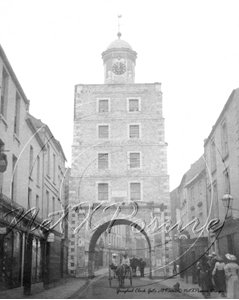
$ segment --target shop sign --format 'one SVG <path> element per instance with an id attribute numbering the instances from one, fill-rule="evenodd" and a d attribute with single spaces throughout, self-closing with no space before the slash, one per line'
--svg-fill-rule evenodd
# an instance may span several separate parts
<path id="1" fill-rule="evenodd" d="M 49 233 L 48 237 L 47 238 L 47 242 L 54 242 L 54 233 Z"/>
<path id="2" fill-rule="evenodd" d="M 7 155 L 3 153 L 0 153 L 0 172 L 2 173 L 6 171 L 8 163 L 7 160 Z"/>

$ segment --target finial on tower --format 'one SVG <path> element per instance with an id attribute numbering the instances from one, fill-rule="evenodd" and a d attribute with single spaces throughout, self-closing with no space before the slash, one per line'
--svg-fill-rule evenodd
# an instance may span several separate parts
<path id="1" fill-rule="evenodd" d="M 120 19 L 122 16 L 123 15 L 118 15 L 118 32 L 117 35 L 119 40 L 121 36 L 122 35 L 120 31 Z"/>

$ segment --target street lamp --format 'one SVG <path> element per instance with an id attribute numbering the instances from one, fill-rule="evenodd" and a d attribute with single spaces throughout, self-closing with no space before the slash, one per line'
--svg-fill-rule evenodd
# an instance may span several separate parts
<path id="1" fill-rule="evenodd" d="M 232 196 L 229 194 L 225 194 L 222 199 L 223 204 L 225 208 L 228 208 L 232 209 L 233 204 L 233 200 L 234 200 Z"/>

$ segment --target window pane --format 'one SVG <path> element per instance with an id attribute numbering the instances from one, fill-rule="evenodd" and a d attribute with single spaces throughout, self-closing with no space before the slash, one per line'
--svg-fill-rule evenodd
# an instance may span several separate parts
<path id="1" fill-rule="evenodd" d="M 7 99 L 8 90 L 8 87 L 9 77 L 4 68 L 2 72 L 2 73 L 1 96 L 0 108 L 0 112 L 5 118 L 6 116 Z"/>
<path id="2" fill-rule="evenodd" d="M 130 125 L 129 130 L 129 137 L 132 138 L 139 138 L 139 125 Z"/>
<path id="3" fill-rule="evenodd" d="M 108 138 L 108 127 L 110 126 L 106 125 L 101 125 L 103 126 L 99 126 L 99 138 Z"/>
<path id="4" fill-rule="evenodd" d="M 108 100 L 99 100 L 99 112 L 108 112 L 109 111 L 108 108 Z"/>
<path id="5" fill-rule="evenodd" d="M 39 186 L 40 178 L 40 158 L 41 157 L 37 156 L 37 183 Z"/>
<path id="6" fill-rule="evenodd" d="M 98 200 L 108 200 L 108 184 L 106 183 L 102 183 L 98 184 Z"/>
<path id="7" fill-rule="evenodd" d="M 135 111 L 139 111 L 139 100 L 137 99 L 129 99 L 129 110 L 130 112 Z"/>
<path id="8" fill-rule="evenodd" d="M 18 135 L 19 135 L 19 130 L 20 114 L 20 97 L 18 93 L 16 91 L 15 104 L 15 109 L 14 124 L 14 133 Z"/>
<path id="9" fill-rule="evenodd" d="M 34 147 L 30 146 L 30 150 L 29 165 L 29 175 L 31 178 L 32 175 L 32 173 L 33 169 L 32 171 L 33 167 L 33 148 Z"/>
<path id="10" fill-rule="evenodd" d="M 130 167 L 131 169 L 136 168 L 140 168 L 140 153 L 130 153 Z"/>
<path id="11" fill-rule="evenodd" d="M 98 156 L 98 168 L 101 169 L 107 169 L 108 167 L 108 153 L 99 153 Z"/>
<path id="12" fill-rule="evenodd" d="M 135 200 L 141 200 L 140 185 L 140 183 L 130 183 L 130 200 L 134 201 Z"/>

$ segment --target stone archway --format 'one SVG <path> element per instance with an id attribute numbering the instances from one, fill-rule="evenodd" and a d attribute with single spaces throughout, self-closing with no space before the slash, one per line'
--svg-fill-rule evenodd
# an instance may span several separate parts
<path id="1" fill-rule="evenodd" d="M 95 249 L 97 241 L 103 232 L 105 232 L 111 223 L 111 227 L 118 225 L 126 225 L 134 227 L 143 234 L 148 244 L 149 250 L 150 267 L 150 271 L 149 275 L 151 279 L 152 277 L 152 266 L 151 247 L 151 243 L 149 238 L 145 231 L 136 223 L 128 220 L 126 219 L 117 219 L 113 221 L 115 222 L 109 221 L 108 221 L 97 228 L 91 238 L 89 246 L 89 250 L 88 269 L 88 277 L 92 278 L 93 276 L 94 278 L 94 269 L 95 253 Z"/>

